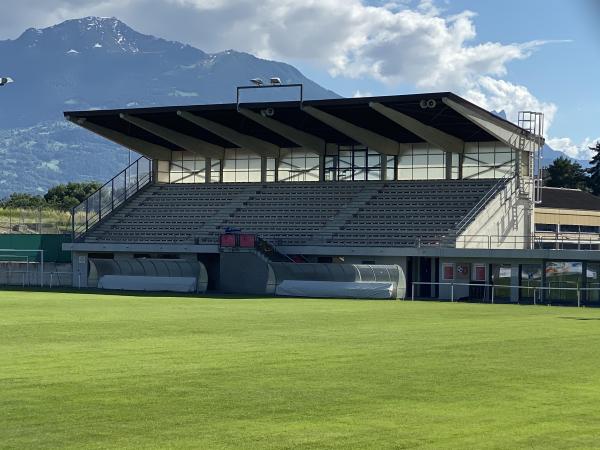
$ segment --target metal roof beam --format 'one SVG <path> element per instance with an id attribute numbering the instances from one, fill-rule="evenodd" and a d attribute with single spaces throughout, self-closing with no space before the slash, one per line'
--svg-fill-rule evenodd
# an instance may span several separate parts
<path id="1" fill-rule="evenodd" d="M 319 109 L 309 106 L 304 106 L 302 110 L 316 119 L 326 124 L 341 133 L 351 138 L 357 142 L 382 154 L 391 155 L 398 155 L 401 147 L 398 142 L 376 133 L 370 130 L 360 127 L 331 114 L 325 112 Z"/>
<path id="2" fill-rule="evenodd" d="M 153 159 L 166 160 L 171 160 L 171 150 L 165 147 L 137 138 L 128 135 L 93 123 L 84 118 L 78 118 L 67 116 L 67 119 L 76 124 L 117 144 L 130 149 L 136 152 Z"/>
<path id="3" fill-rule="evenodd" d="M 525 136 L 525 147 L 521 150 L 532 151 L 537 150 L 538 146 L 543 144 L 543 138 L 540 136 L 536 136 L 515 125 L 498 118 L 494 118 L 491 114 L 485 114 L 473 108 L 470 108 L 447 97 L 443 97 L 442 102 L 465 118 L 510 147 L 515 148 L 519 148 L 519 136 Z"/>
<path id="4" fill-rule="evenodd" d="M 427 125 L 401 112 L 377 102 L 370 102 L 369 107 L 424 140 L 430 144 L 447 152 L 460 153 L 464 153 L 464 141 L 456 137 L 446 133 L 436 128 Z"/>
<path id="5" fill-rule="evenodd" d="M 279 147 L 271 143 L 252 136 L 246 135 L 221 124 L 212 121 L 185 111 L 178 110 L 177 113 L 180 117 L 238 146 L 254 152 L 262 156 L 271 157 L 275 158 L 279 157 Z"/>
<path id="6" fill-rule="evenodd" d="M 240 108 L 238 113 L 240 113 L 249 119 L 270 130 L 295 143 L 305 149 L 305 150 L 315 152 L 319 154 L 325 154 L 326 144 L 325 140 L 313 135 L 297 129 L 281 122 L 248 109 Z"/>
<path id="7" fill-rule="evenodd" d="M 137 117 L 121 113 L 120 118 L 142 129 L 176 145 L 185 150 L 210 158 L 219 159 L 223 159 L 224 155 L 224 148 L 202 140 L 186 135 Z"/>

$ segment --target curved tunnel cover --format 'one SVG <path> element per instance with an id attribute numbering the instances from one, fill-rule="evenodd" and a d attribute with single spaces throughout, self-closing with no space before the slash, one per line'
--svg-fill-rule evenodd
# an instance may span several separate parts
<path id="1" fill-rule="evenodd" d="M 406 283 L 404 271 L 400 265 L 371 265 L 349 264 L 319 263 L 274 263 L 269 263 L 275 275 L 276 283 L 279 286 L 285 281 L 295 280 L 300 281 L 343 282 L 350 283 L 365 283 L 369 282 L 378 283 L 391 283 L 394 288 L 393 297 L 398 298 L 404 298 L 406 290 Z"/>
<path id="2" fill-rule="evenodd" d="M 91 258 L 90 263 L 90 278 L 97 280 L 99 288 L 109 288 L 129 290 L 148 290 L 148 286 L 153 288 L 149 290 L 182 291 L 194 291 L 205 292 L 208 280 L 206 269 L 203 264 L 197 261 L 181 259 L 137 258 L 101 259 Z"/>

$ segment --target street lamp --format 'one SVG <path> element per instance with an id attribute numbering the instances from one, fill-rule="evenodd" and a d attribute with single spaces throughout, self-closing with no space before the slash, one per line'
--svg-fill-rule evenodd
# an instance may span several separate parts
<path id="1" fill-rule="evenodd" d="M 14 81 L 12 78 L 8 77 L 0 77 L 0 87 L 8 84 L 14 82 Z"/>

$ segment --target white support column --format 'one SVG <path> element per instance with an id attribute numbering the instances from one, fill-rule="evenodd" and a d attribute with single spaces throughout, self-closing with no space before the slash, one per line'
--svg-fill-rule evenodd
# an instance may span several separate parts
<path id="1" fill-rule="evenodd" d="M 296 144 L 304 148 L 304 150 L 320 154 L 324 154 L 325 152 L 326 144 L 324 140 L 318 137 L 297 129 L 274 119 L 270 117 L 266 117 L 249 109 L 240 108 L 238 112 L 251 120 Z"/>
<path id="2" fill-rule="evenodd" d="M 224 147 L 218 146 L 200 139 L 177 132 L 173 130 L 156 124 L 143 119 L 126 114 L 120 114 L 120 118 L 138 127 L 184 149 L 196 154 L 211 158 L 222 159 L 224 155 Z"/>
<path id="3" fill-rule="evenodd" d="M 320 121 L 351 138 L 357 142 L 382 154 L 393 155 L 397 155 L 400 150 L 400 143 L 367 129 L 360 127 L 331 114 L 310 106 L 304 106 L 303 111 Z"/>
<path id="4" fill-rule="evenodd" d="M 122 146 L 130 149 L 151 159 L 171 160 L 171 150 L 165 147 L 137 138 L 125 134 L 93 123 L 84 118 L 67 117 L 67 119 L 88 130 Z"/>
<path id="5" fill-rule="evenodd" d="M 474 106 L 471 107 L 457 102 L 445 96 L 442 100 L 446 105 L 503 143 L 512 148 L 518 148 L 519 137 L 523 131 L 520 127 L 493 115 L 490 113 Z M 524 136 L 525 142 L 525 150 L 533 152 L 538 148 L 538 140 L 543 138 L 528 134 Z"/>
<path id="6" fill-rule="evenodd" d="M 456 137 L 446 133 L 436 128 L 427 125 L 409 116 L 394 109 L 377 102 L 370 102 L 369 107 L 387 118 L 434 146 L 448 152 L 459 153 L 464 153 L 464 141 Z"/>
<path id="7" fill-rule="evenodd" d="M 256 153 L 261 156 L 277 157 L 279 154 L 279 147 L 271 143 L 255 137 L 241 133 L 226 126 L 188 112 L 179 110 L 177 114 L 182 118 L 240 147 L 245 148 Z"/>

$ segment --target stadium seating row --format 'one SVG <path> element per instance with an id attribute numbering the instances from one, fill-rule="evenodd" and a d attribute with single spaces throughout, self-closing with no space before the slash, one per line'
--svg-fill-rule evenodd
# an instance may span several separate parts
<path id="1" fill-rule="evenodd" d="M 86 242 L 217 243 L 219 235 L 228 227 L 233 227 L 277 244 L 298 245 L 304 244 L 374 246 L 409 246 L 431 244 L 445 238 L 451 230 L 495 184 L 498 180 L 461 180 L 431 181 L 281 183 L 197 184 L 155 184 L 147 187 L 83 236 Z"/>

